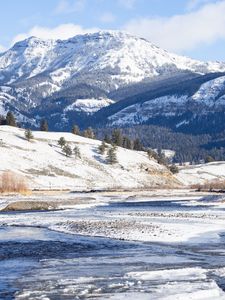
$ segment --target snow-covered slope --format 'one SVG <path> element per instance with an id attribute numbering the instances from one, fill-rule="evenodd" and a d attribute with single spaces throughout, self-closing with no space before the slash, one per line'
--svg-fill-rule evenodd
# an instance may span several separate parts
<path id="1" fill-rule="evenodd" d="M 102 108 L 114 103 L 114 101 L 106 98 L 106 99 L 102 98 L 98 99 L 95 99 L 91 98 L 93 99 L 78 99 L 74 101 L 75 102 L 67 106 L 64 110 L 64 112 L 73 111 L 84 112 L 88 114 L 91 114 L 101 109 Z"/>
<path id="2" fill-rule="evenodd" d="M 192 100 L 196 101 L 197 102 L 201 102 L 205 104 L 206 106 L 211 107 L 216 106 L 216 107 L 222 104 L 223 106 L 225 103 L 225 94 L 224 96 L 225 88 L 225 76 L 221 76 L 221 77 L 209 81 L 203 84 L 197 92 L 192 96 Z"/>
<path id="3" fill-rule="evenodd" d="M 185 95 L 183 96 L 169 95 L 150 100 L 143 103 L 138 103 L 134 105 L 129 106 L 115 114 L 109 117 L 109 122 L 114 126 L 122 126 L 140 124 L 147 122 L 149 119 L 158 115 L 165 115 L 169 116 L 176 114 L 177 108 L 178 106 L 182 106 L 186 104 L 189 98 Z"/>
<path id="4" fill-rule="evenodd" d="M 55 88 L 59 88 L 63 83 L 74 76 L 78 76 L 82 73 L 85 77 L 90 73 L 95 73 L 104 71 L 106 75 L 110 75 L 111 82 L 98 82 L 99 85 L 112 89 L 127 83 L 135 82 L 164 73 L 169 73 L 173 70 L 188 70 L 194 72 L 201 73 L 225 71 L 225 64 L 219 63 L 206 63 L 169 53 L 159 48 L 146 40 L 135 37 L 126 33 L 114 31 L 104 31 L 91 34 L 79 35 L 67 40 L 49 40 L 45 41 L 35 37 L 16 43 L 11 49 L 0 55 L 0 65 L 1 79 L 6 85 L 21 79 L 30 78 L 42 73 L 47 72 L 55 86 Z"/>
<path id="5" fill-rule="evenodd" d="M 57 188 L 63 189 L 68 188 L 74 190 L 99 189 L 110 188 L 110 189 L 121 188 L 141 188 L 169 186 L 174 186 L 179 183 L 166 168 L 158 164 L 153 160 L 149 160 L 146 153 L 133 151 L 121 148 L 117 151 L 118 164 L 112 165 L 107 164 L 105 155 L 100 155 L 98 151 L 98 146 L 102 143 L 99 141 L 85 138 L 68 133 L 39 132 L 37 131 L 33 132 L 34 140 L 28 142 L 24 137 L 24 130 L 12 127 L 0 126 L 0 154 L 1 158 L 0 171 L 9 170 L 22 174 L 27 177 L 29 183 L 32 188 L 46 189 Z M 81 159 L 73 157 L 65 157 L 57 143 L 61 135 L 65 138 L 73 149 L 77 145 L 80 149 L 81 155 Z"/>
<path id="6" fill-rule="evenodd" d="M 128 105 L 123 109 L 108 117 L 109 124 L 115 126 L 123 126 L 146 123 L 153 118 L 159 117 L 174 118 L 185 115 L 187 111 L 192 112 L 195 118 L 196 114 L 200 117 L 209 113 L 215 113 L 224 111 L 225 105 L 225 76 L 222 75 L 214 79 L 209 80 L 199 85 L 199 87 L 193 94 L 191 92 L 193 81 L 190 85 L 190 91 L 187 90 L 183 91 L 179 91 L 179 87 L 173 90 L 169 90 L 165 96 L 157 97 L 145 96 L 144 94 L 145 99 L 132 105 Z M 175 124 L 177 128 L 184 125 L 188 125 L 192 121 L 190 116 L 190 114 L 186 120 L 187 115 L 182 118 Z"/>
<path id="7" fill-rule="evenodd" d="M 183 182 L 183 184 L 188 185 L 203 184 L 212 181 L 221 180 L 225 180 L 225 162 L 213 162 L 211 163 L 199 165 L 193 165 L 181 167 L 179 173 L 177 177 L 179 181 Z"/>
<path id="8" fill-rule="evenodd" d="M 67 40 L 43 40 L 33 37 L 17 43 L 9 50 L 0 54 L 0 112 L 4 113 L 9 110 L 16 112 L 20 122 L 35 124 L 32 119 L 41 116 L 48 119 L 59 126 L 63 125 L 65 130 L 69 128 L 73 119 L 79 120 L 80 114 L 92 115 L 102 108 L 112 105 L 117 99 L 112 98 L 113 92 L 138 83 L 156 81 L 163 77 L 164 82 L 171 80 L 172 74 L 176 79 L 184 72 L 188 77 L 199 75 L 210 74 L 216 72 L 225 72 L 225 63 L 213 62 L 203 62 L 170 53 L 154 45 L 149 41 L 135 37 L 127 33 L 115 31 L 102 31 L 92 34 L 79 35 Z M 109 121 L 115 125 L 129 121 L 130 123 L 144 122 L 148 116 L 155 113 L 155 107 L 168 114 L 176 101 L 175 109 L 184 100 L 186 104 L 190 99 L 184 99 L 185 94 L 177 100 L 174 94 L 171 99 L 166 94 L 164 98 L 156 99 L 154 103 L 147 103 L 140 115 L 138 107 L 131 107 L 132 114 L 127 117 L 127 112 L 125 112 L 125 120 L 120 114 Z M 211 89 L 210 100 L 210 107 L 214 104 L 217 91 L 222 92 L 221 88 L 225 79 L 221 79 L 215 82 L 206 82 L 192 99 L 207 103 L 208 90 Z M 224 102 L 223 97 L 216 103 L 221 106 Z M 129 89 L 122 99 L 129 97 Z M 46 108 L 50 108 L 52 113 L 46 112 Z M 57 123 L 54 119 L 57 113 Z M 63 120 L 61 125 L 59 119 Z M 143 93 L 140 88 L 139 93 Z"/>

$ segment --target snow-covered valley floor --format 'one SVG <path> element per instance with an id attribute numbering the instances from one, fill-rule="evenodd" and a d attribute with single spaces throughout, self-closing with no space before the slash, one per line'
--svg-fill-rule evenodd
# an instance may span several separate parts
<path id="1" fill-rule="evenodd" d="M 184 194 L 154 197 L 147 193 L 75 194 L 49 195 L 41 200 L 52 201 L 71 201 L 79 198 L 78 204 L 69 207 L 64 206 L 62 210 L 46 211 L 0 212 L 0 299 L 126 299 L 225 299 L 225 236 L 225 204 L 222 196 L 207 196 L 191 194 Z M 0 199 L 3 207 L 14 201 L 25 200 L 21 197 L 11 197 L 6 200 Z M 42 196 L 31 196 L 29 201 L 40 200 Z"/>

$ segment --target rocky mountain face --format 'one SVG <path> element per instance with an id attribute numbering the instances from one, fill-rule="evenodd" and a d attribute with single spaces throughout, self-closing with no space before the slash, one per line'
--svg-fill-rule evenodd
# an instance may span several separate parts
<path id="1" fill-rule="evenodd" d="M 204 132 L 214 124 L 215 130 L 220 130 L 224 119 L 225 111 L 225 63 L 202 62 L 173 54 L 159 48 L 146 40 L 138 38 L 123 32 L 104 31 L 91 34 L 82 35 L 66 40 L 43 40 L 33 37 L 17 43 L 9 50 L 0 54 L 0 114 L 5 114 L 9 109 L 14 112 L 21 123 L 38 126 L 41 118 L 47 118 L 52 130 L 68 130 L 74 122 L 83 127 L 88 125 L 97 126 L 131 126 L 135 124 L 152 124 L 168 126 L 177 130 L 190 131 L 201 127 Z"/>
<path id="2" fill-rule="evenodd" d="M 105 121 L 109 126 L 120 127 L 127 127 L 141 124 L 150 125 L 155 125 L 168 127 L 176 131 L 193 134 L 212 133 L 220 132 L 224 130 L 225 110 L 225 73 L 212 73 L 194 77 L 190 79 L 181 80 L 181 76 L 176 82 L 169 84 L 167 82 L 163 83 L 158 87 L 154 87 L 149 85 L 149 89 L 143 92 L 132 94 L 123 101 L 117 103 L 111 107 L 104 110 Z M 137 84 L 136 89 L 140 90 Z M 99 118 L 103 118 L 99 114 Z"/>

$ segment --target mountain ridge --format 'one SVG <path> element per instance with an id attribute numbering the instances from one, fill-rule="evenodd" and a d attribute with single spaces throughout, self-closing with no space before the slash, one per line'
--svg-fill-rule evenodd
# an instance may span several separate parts
<path id="1" fill-rule="evenodd" d="M 131 124 L 149 124 L 157 122 L 161 125 L 165 121 L 165 125 L 185 131 L 197 114 L 199 119 L 207 113 L 223 113 L 225 88 L 224 81 L 216 78 L 223 78 L 225 70 L 225 62 L 203 62 L 174 54 L 160 48 L 148 41 L 123 32 L 115 31 L 101 31 L 94 33 L 76 36 L 66 40 L 44 40 L 34 37 L 18 42 L 9 50 L 0 54 L 0 114 L 4 114 L 11 109 L 16 115 L 20 123 L 26 126 L 38 127 L 41 118 L 46 118 L 52 130 L 69 130 L 74 122 L 83 127 L 90 125 L 95 126 L 127 126 L 131 119 Z M 134 112 L 135 103 L 141 107 L 138 113 Z M 219 93 L 213 93 L 215 86 Z M 211 95 L 207 99 L 207 90 Z M 132 121 L 131 115 L 136 121 Z"/>

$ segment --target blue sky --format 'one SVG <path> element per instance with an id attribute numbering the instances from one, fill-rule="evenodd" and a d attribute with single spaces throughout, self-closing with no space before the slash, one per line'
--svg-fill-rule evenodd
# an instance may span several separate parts
<path id="1" fill-rule="evenodd" d="M 186 55 L 203 60 L 220 60 L 225 61 L 225 0 L 109 0 L 0 0 L 0 50 L 8 49 L 15 41 L 21 40 L 31 35 L 35 35 L 44 38 L 67 38 L 76 34 L 80 34 L 95 31 L 99 29 L 108 29 L 125 30 L 139 36 L 144 37 L 167 50 L 180 54 Z"/>

